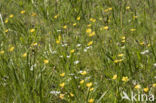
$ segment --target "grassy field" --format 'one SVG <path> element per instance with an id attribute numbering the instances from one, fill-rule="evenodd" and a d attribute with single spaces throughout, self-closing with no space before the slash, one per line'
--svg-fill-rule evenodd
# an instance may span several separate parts
<path id="1" fill-rule="evenodd" d="M 156 11 L 156 0 L 0 0 L 0 103 L 133 103 L 154 103 L 155 99 L 151 99 L 151 95 L 156 96 Z M 138 99 L 141 94 L 147 95 L 148 99 L 144 97 L 144 100 Z M 131 96 L 132 92 L 138 94 L 135 101 Z M 130 100 L 122 98 L 125 92 L 130 98 Z"/>

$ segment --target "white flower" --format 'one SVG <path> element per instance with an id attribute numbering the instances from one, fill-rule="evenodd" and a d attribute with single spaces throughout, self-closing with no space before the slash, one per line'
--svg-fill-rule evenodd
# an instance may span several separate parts
<path id="1" fill-rule="evenodd" d="M 87 52 L 87 49 L 84 49 L 84 52 Z"/>
<path id="2" fill-rule="evenodd" d="M 69 58 L 70 58 L 70 54 L 69 56 L 66 57 Z"/>
<path id="3" fill-rule="evenodd" d="M 60 94 L 60 91 L 50 91 L 50 94 L 54 94 L 55 95 Z"/>
<path id="4" fill-rule="evenodd" d="M 143 55 L 150 53 L 149 52 L 149 50 L 146 50 L 140 53 Z"/>
<path id="5" fill-rule="evenodd" d="M 75 65 L 79 63 L 78 59 L 77 61 L 74 61 L 74 63 Z"/>
<path id="6" fill-rule="evenodd" d="M 80 47 L 81 45 L 82 44 L 77 44 L 77 47 Z"/>
<path id="7" fill-rule="evenodd" d="M 63 58 L 63 55 L 61 55 L 60 58 Z"/>
<path id="8" fill-rule="evenodd" d="M 156 67 L 156 63 L 154 63 L 153 66 Z"/>
<path id="9" fill-rule="evenodd" d="M 61 32 L 61 30 L 57 30 L 57 32 Z"/>

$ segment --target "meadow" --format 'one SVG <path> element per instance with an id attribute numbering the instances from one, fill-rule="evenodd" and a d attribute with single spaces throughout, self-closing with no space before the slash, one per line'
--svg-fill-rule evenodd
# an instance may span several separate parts
<path id="1" fill-rule="evenodd" d="M 155 103 L 156 99 L 156 29 L 156 0 L 0 0 L 0 103 Z M 137 94 L 136 98 L 131 97 L 132 92 Z M 125 93 L 130 97 L 128 98 L 122 98 Z M 141 98 L 141 94 L 147 95 L 147 98 Z"/>

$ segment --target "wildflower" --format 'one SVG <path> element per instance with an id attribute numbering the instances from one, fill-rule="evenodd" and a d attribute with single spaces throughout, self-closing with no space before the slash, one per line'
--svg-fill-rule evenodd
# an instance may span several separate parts
<path id="1" fill-rule="evenodd" d="M 59 97 L 60 99 L 64 99 L 64 95 L 66 94 L 60 94 Z"/>
<path id="2" fill-rule="evenodd" d="M 88 103 L 93 103 L 94 101 L 94 99 L 90 99 L 89 98 Z"/>
<path id="3" fill-rule="evenodd" d="M 80 19 L 80 17 L 77 17 L 78 22 Z"/>
<path id="4" fill-rule="evenodd" d="M 56 41 L 57 44 L 59 44 L 61 40 L 61 36 L 59 35 L 57 40 Z"/>
<path id="5" fill-rule="evenodd" d="M 57 19 L 59 15 L 58 14 L 54 16 L 54 19 Z"/>
<path id="6" fill-rule="evenodd" d="M 87 30 L 86 28 L 86 33 L 91 33 L 92 31 L 92 29 L 88 28 Z"/>
<path id="7" fill-rule="evenodd" d="M 113 8 L 108 8 L 109 11 L 113 10 L 111 9 Z"/>
<path id="8" fill-rule="evenodd" d="M 150 53 L 149 52 L 149 50 L 146 50 L 140 53 L 143 55 Z"/>
<path id="9" fill-rule="evenodd" d="M 115 80 L 117 79 L 117 74 L 115 74 L 112 79 Z"/>
<path id="10" fill-rule="evenodd" d="M 138 83 L 134 88 L 136 89 L 140 89 L 141 87 Z"/>
<path id="11" fill-rule="evenodd" d="M 74 94 L 72 93 L 69 94 L 71 95 L 69 96 L 74 97 Z"/>
<path id="12" fill-rule="evenodd" d="M 118 59 L 120 60 L 114 60 L 114 63 L 118 63 L 123 61 L 123 59 Z"/>
<path id="13" fill-rule="evenodd" d="M 15 49 L 14 48 L 13 46 L 9 48 L 10 53 L 11 52 Z"/>
<path id="14" fill-rule="evenodd" d="M 1 49 L 0 54 L 4 54 L 4 50 L 2 50 Z"/>
<path id="15" fill-rule="evenodd" d="M 95 88 L 90 88 L 90 91 L 93 91 L 94 89 Z"/>
<path id="16" fill-rule="evenodd" d="M 80 47 L 81 45 L 82 44 L 77 44 L 77 47 Z"/>
<path id="17" fill-rule="evenodd" d="M 71 52 L 69 53 L 74 53 L 76 51 L 73 49 L 69 51 Z"/>
<path id="18" fill-rule="evenodd" d="M 59 85 L 62 89 L 65 85 L 65 84 L 64 82 Z"/>
<path id="19" fill-rule="evenodd" d="M 5 21 L 5 23 L 8 23 L 8 17 Z"/>
<path id="20" fill-rule="evenodd" d="M 60 94 L 60 91 L 50 91 L 50 94 L 56 94 L 54 95 Z"/>
<path id="21" fill-rule="evenodd" d="M 125 55 L 123 54 L 118 54 L 119 57 L 123 57 Z"/>
<path id="22" fill-rule="evenodd" d="M 61 73 L 60 76 L 63 77 L 65 76 L 65 73 Z"/>
<path id="23" fill-rule="evenodd" d="M 25 10 L 23 10 L 19 13 L 24 14 L 25 12 Z"/>
<path id="24" fill-rule="evenodd" d="M 5 32 L 6 33 L 10 30 L 6 29 Z"/>
<path id="25" fill-rule="evenodd" d="M 32 34 L 35 30 L 36 29 L 30 29 L 30 31 Z"/>
<path id="26" fill-rule="evenodd" d="M 124 36 L 122 36 L 121 39 L 125 40 L 127 38 Z"/>
<path id="27" fill-rule="evenodd" d="M 37 14 L 33 12 L 31 15 L 32 16 L 36 16 Z"/>
<path id="28" fill-rule="evenodd" d="M 145 89 L 144 87 L 144 92 L 148 92 L 149 90 L 149 88 L 147 86 Z"/>
<path id="29" fill-rule="evenodd" d="M 84 80 L 82 80 L 81 79 L 80 84 L 83 84 L 84 82 Z"/>
<path id="30" fill-rule="evenodd" d="M 127 76 L 125 77 L 123 77 L 122 80 L 124 82 L 128 82 L 129 80 Z"/>
<path id="31" fill-rule="evenodd" d="M 93 25 L 91 24 L 86 25 L 89 27 L 90 27 Z"/>
<path id="32" fill-rule="evenodd" d="M 89 37 L 91 37 L 95 35 L 95 32 L 93 32 L 89 34 Z"/>
<path id="33" fill-rule="evenodd" d="M 78 23 L 74 23 L 73 26 L 76 26 L 77 24 Z"/>
<path id="34" fill-rule="evenodd" d="M 75 65 L 79 63 L 78 59 L 77 61 L 74 61 L 74 63 Z"/>
<path id="35" fill-rule="evenodd" d="M 108 30 L 110 28 L 108 26 L 104 26 L 103 28 L 104 30 Z"/>
<path id="36" fill-rule="evenodd" d="M 65 25 L 62 27 L 65 29 L 67 29 L 67 26 Z"/>
<path id="37" fill-rule="evenodd" d="M 13 18 L 15 16 L 12 14 L 8 17 Z"/>
<path id="38" fill-rule="evenodd" d="M 109 10 L 110 9 L 105 9 L 104 12 L 108 12 Z"/>
<path id="39" fill-rule="evenodd" d="M 44 61 L 44 64 L 48 64 L 49 62 L 46 58 Z"/>
<path id="40" fill-rule="evenodd" d="M 30 44 L 33 46 L 37 46 L 37 43 L 36 42 L 34 43 Z"/>
<path id="41" fill-rule="evenodd" d="M 153 86 L 151 87 L 156 87 L 156 83 L 155 83 L 151 85 Z"/>
<path id="42" fill-rule="evenodd" d="M 59 44 L 60 44 L 60 40 L 56 40 L 56 43 Z"/>
<path id="43" fill-rule="evenodd" d="M 92 22 L 96 22 L 96 19 L 92 18 L 90 18 L 91 23 Z"/>
<path id="44" fill-rule="evenodd" d="M 129 10 L 130 8 L 130 6 L 127 6 L 126 9 Z"/>
<path id="45" fill-rule="evenodd" d="M 140 42 L 140 45 L 145 45 L 145 43 L 144 42 Z"/>
<path id="46" fill-rule="evenodd" d="M 123 43 L 125 43 L 125 40 L 120 41 Z"/>
<path id="47" fill-rule="evenodd" d="M 92 82 L 90 82 L 85 85 L 89 88 L 92 86 Z"/>
<path id="48" fill-rule="evenodd" d="M 24 57 L 28 56 L 27 55 L 27 53 L 25 53 L 21 56 Z"/>
<path id="49" fill-rule="evenodd" d="M 89 41 L 87 45 L 89 46 L 93 44 L 93 41 L 90 41 L 90 43 Z"/>
<path id="50" fill-rule="evenodd" d="M 136 29 L 133 29 L 133 28 L 129 30 L 132 32 L 136 31 Z"/>
<path id="51" fill-rule="evenodd" d="M 86 75 L 87 73 L 88 72 L 84 71 L 79 74 L 83 75 Z"/>

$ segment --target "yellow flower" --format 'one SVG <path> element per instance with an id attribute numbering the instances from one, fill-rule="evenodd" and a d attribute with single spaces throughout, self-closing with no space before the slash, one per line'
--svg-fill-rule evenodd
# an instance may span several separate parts
<path id="1" fill-rule="evenodd" d="M 104 26 L 103 28 L 104 30 L 108 30 L 110 28 L 108 26 Z"/>
<path id="2" fill-rule="evenodd" d="M 140 89 L 141 87 L 138 83 L 134 88 L 136 89 Z"/>
<path id="3" fill-rule="evenodd" d="M 33 12 L 31 15 L 32 16 L 36 16 L 37 14 Z"/>
<path id="4" fill-rule="evenodd" d="M 72 93 L 69 94 L 71 95 L 69 96 L 74 97 L 74 94 Z"/>
<path id="5" fill-rule="evenodd" d="M 8 23 L 8 19 L 7 20 L 6 18 L 5 23 Z"/>
<path id="6" fill-rule="evenodd" d="M 123 77 L 122 80 L 124 82 L 128 82 L 128 80 L 129 80 L 127 76 L 125 77 Z"/>
<path id="7" fill-rule="evenodd" d="M 65 29 L 67 29 L 67 26 L 65 25 L 62 27 Z"/>
<path id="8" fill-rule="evenodd" d="M 156 87 L 156 83 L 155 83 L 151 85 L 153 86 L 151 87 Z"/>
<path id="9" fill-rule="evenodd" d="M 61 73 L 60 76 L 63 77 L 65 76 L 65 73 Z"/>
<path id="10" fill-rule="evenodd" d="M 44 61 L 44 64 L 48 64 L 49 62 L 46 58 Z"/>
<path id="11" fill-rule="evenodd" d="M 77 24 L 78 23 L 74 23 L 73 26 L 76 26 Z"/>
<path id="12" fill-rule="evenodd" d="M 15 16 L 12 14 L 8 17 L 13 18 Z"/>
<path id="13" fill-rule="evenodd" d="M 90 27 L 93 25 L 91 24 L 86 25 L 89 27 Z"/>
<path id="14" fill-rule="evenodd" d="M 147 88 L 144 88 L 144 92 L 148 92 L 149 90 L 148 86 Z"/>
<path id="15" fill-rule="evenodd" d="M 86 28 L 86 33 L 91 33 L 92 31 L 91 27 L 90 29 L 89 27 L 87 30 Z"/>
<path id="16" fill-rule="evenodd" d="M 119 57 L 123 57 L 125 55 L 123 54 L 118 54 Z"/>
<path id="17" fill-rule="evenodd" d="M 11 52 L 15 49 L 14 48 L 13 46 L 9 48 L 10 53 Z"/>
<path id="18" fill-rule="evenodd" d="M 115 74 L 112 79 L 115 80 L 117 79 L 117 74 Z"/>
<path id="19" fill-rule="evenodd" d="M 84 80 L 82 80 L 81 79 L 80 84 L 83 84 L 84 82 Z"/>
<path id="20" fill-rule="evenodd" d="M 88 73 L 85 71 L 81 72 L 83 73 L 79 73 L 82 75 L 86 75 Z"/>
<path id="21" fill-rule="evenodd" d="M 127 38 L 124 36 L 122 36 L 121 39 L 125 40 Z"/>
<path id="22" fill-rule="evenodd" d="M 32 33 L 35 32 L 35 29 L 30 29 L 31 34 Z"/>
<path id="23" fill-rule="evenodd" d="M 56 43 L 59 44 L 60 44 L 60 40 L 56 40 Z"/>
<path id="24" fill-rule="evenodd" d="M 104 12 L 108 12 L 109 10 L 110 9 L 105 9 Z"/>
<path id="25" fill-rule="evenodd" d="M 57 19 L 59 15 L 58 14 L 54 16 L 54 19 Z"/>
<path id="26" fill-rule="evenodd" d="M 24 14 L 25 12 L 25 10 L 23 10 L 19 13 Z"/>
<path id="27" fill-rule="evenodd" d="M 89 46 L 93 44 L 93 41 L 90 41 L 90 43 L 89 41 L 87 45 Z"/>
<path id="28" fill-rule="evenodd" d="M 108 8 L 109 11 L 113 10 L 111 9 L 113 8 Z"/>
<path id="29" fill-rule="evenodd" d="M 62 88 L 66 85 L 65 84 L 64 82 L 60 84 L 61 89 Z"/>
<path id="30" fill-rule="evenodd" d="M 125 43 L 125 40 L 120 41 L 123 43 Z"/>
<path id="31" fill-rule="evenodd" d="M 129 30 L 132 32 L 136 31 L 136 29 L 133 29 L 133 28 Z"/>
<path id="32" fill-rule="evenodd" d="M 1 49 L 0 54 L 4 54 L 4 50 L 2 50 Z"/>
<path id="33" fill-rule="evenodd" d="M 69 53 L 74 53 L 76 51 L 73 49 L 69 51 L 71 52 Z"/>
<path id="34" fill-rule="evenodd" d="M 21 56 L 24 57 L 28 56 L 27 55 L 27 53 L 25 53 Z"/>
<path id="35" fill-rule="evenodd" d="M 33 46 L 37 46 L 37 43 L 36 42 L 34 43 L 30 44 Z"/>
<path id="36" fill-rule="evenodd" d="M 140 42 L 140 45 L 145 45 L 145 43 L 144 42 Z"/>
<path id="37" fill-rule="evenodd" d="M 6 33 L 10 30 L 6 29 L 5 32 Z"/>
<path id="38" fill-rule="evenodd" d="M 123 61 L 123 59 L 118 59 L 120 60 L 114 60 L 114 63 L 118 63 Z"/>
<path id="39" fill-rule="evenodd" d="M 64 99 L 64 95 L 66 94 L 60 94 L 59 97 L 60 99 Z"/>
<path id="40" fill-rule="evenodd" d="M 94 101 L 94 99 L 90 99 L 89 98 L 88 103 L 93 103 Z"/>
<path id="41" fill-rule="evenodd" d="M 127 10 L 130 9 L 130 6 L 127 6 L 126 8 Z"/>
<path id="42" fill-rule="evenodd" d="M 80 17 L 77 17 L 78 22 L 80 19 Z"/>
<path id="43" fill-rule="evenodd" d="M 90 91 L 93 91 L 94 89 L 95 88 L 90 88 Z"/>
<path id="44" fill-rule="evenodd" d="M 92 86 L 92 82 L 90 82 L 85 85 L 89 88 Z"/>
<path id="45" fill-rule="evenodd" d="M 152 45 L 149 44 L 146 46 L 150 47 Z"/>
<path id="46" fill-rule="evenodd" d="M 91 37 L 95 35 L 95 32 L 93 32 L 89 34 L 89 37 Z"/>

